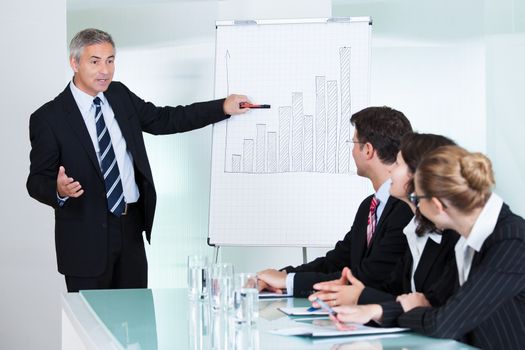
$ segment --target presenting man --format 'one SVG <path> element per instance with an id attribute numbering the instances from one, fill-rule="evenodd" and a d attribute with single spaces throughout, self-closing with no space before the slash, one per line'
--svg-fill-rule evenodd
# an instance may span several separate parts
<path id="1" fill-rule="evenodd" d="M 352 115 L 351 122 L 355 127 L 352 154 L 359 175 L 368 178 L 372 183 L 375 193 L 363 200 L 356 213 L 352 227 L 343 240 L 338 242 L 333 250 L 329 251 L 326 256 L 318 258 L 309 263 L 295 267 L 289 266 L 279 271 L 270 269 L 258 273 L 261 288 L 276 292 L 285 288 L 295 296 L 306 297 L 311 294 L 315 283 L 339 278 L 344 267 L 349 267 L 355 277 L 368 286 L 379 288 L 394 268 L 398 260 L 402 258 L 407 248 L 407 244 L 403 229 L 414 216 L 407 204 L 389 195 L 390 183 L 390 169 L 396 160 L 401 138 L 406 133 L 412 131 L 410 123 L 403 113 L 388 107 L 370 107 Z M 337 306 L 337 297 L 329 301 L 331 306 Z"/>
<path id="2" fill-rule="evenodd" d="M 247 110 L 238 108 L 241 102 L 249 102 L 245 96 L 231 95 L 225 99 L 174 107 L 158 107 L 141 99 L 120 82 L 112 82 L 115 66 L 115 46 L 110 34 L 96 29 L 86 29 L 75 35 L 70 44 L 70 65 L 74 72 L 74 77 L 62 93 L 33 113 L 30 119 L 31 162 L 27 185 L 28 192 L 36 200 L 55 208 L 55 238 L 58 269 L 65 277 L 68 291 L 73 292 L 83 289 L 147 288 L 147 264 L 142 235 L 143 230 L 149 243 L 155 210 L 156 193 L 142 133 L 169 134 L 197 129 Z"/>

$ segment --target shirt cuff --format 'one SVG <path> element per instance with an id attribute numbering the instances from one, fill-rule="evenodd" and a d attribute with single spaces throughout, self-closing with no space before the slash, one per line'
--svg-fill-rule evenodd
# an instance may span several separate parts
<path id="1" fill-rule="evenodd" d="M 57 196 L 57 200 L 59 207 L 62 207 L 69 197 L 68 196 L 64 197 L 61 197 L 58 193 L 57 191 L 56 196 Z"/>
<path id="2" fill-rule="evenodd" d="M 294 279 L 295 273 L 288 273 L 286 277 L 286 284 L 287 294 L 293 295 Z"/>

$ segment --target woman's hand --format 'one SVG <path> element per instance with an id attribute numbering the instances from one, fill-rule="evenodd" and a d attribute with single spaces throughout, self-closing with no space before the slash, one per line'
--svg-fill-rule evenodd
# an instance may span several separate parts
<path id="1" fill-rule="evenodd" d="M 341 306 L 332 308 L 337 314 L 336 319 L 343 323 L 350 322 L 362 324 L 365 324 L 371 321 L 380 322 L 383 315 L 383 311 L 382 307 L 378 304 L 369 304 L 367 305 Z"/>
<path id="2" fill-rule="evenodd" d="M 414 293 L 405 294 L 397 296 L 396 301 L 402 305 L 404 312 L 407 312 L 417 307 L 431 307 L 431 305 L 423 293 L 416 292 Z"/>

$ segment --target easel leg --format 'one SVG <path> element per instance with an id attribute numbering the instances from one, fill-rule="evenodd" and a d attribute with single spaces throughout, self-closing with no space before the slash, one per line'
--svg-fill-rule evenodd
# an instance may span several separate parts
<path id="1" fill-rule="evenodd" d="M 213 262 L 216 263 L 218 262 L 219 252 L 219 250 L 220 246 L 215 246 L 214 249 Z"/>

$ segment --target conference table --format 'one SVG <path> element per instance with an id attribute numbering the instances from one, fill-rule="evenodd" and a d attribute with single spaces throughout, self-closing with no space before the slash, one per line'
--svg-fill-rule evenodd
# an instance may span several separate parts
<path id="1" fill-rule="evenodd" d="M 276 349 L 375 349 L 438 349 L 442 350 L 455 349 L 474 349 L 469 346 L 453 340 L 432 338 L 408 332 L 380 335 L 313 338 L 305 336 L 285 336 L 273 334 L 270 330 L 281 329 L 293 326 L 295 321 L 277 309 L 281 307 L 304 307 L 309 305 L 307 299 L 293 298 L 259 299 L 259 319 L 254 325 L 237 324 L 228 312 L 211 311 L 208 301 L 189 301 L 186 289 L 124 289 L 122 290 L 93 290 L 76 293 L 64 293 L 62 300 L 62 349 L 88 350 L 95 349 L 124 349 L 131 350 L 172 349 L 182 350 L 229 349 L 257 350 Z"/>

